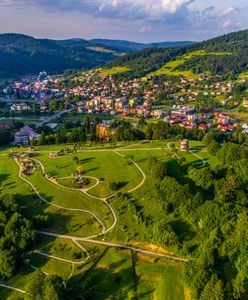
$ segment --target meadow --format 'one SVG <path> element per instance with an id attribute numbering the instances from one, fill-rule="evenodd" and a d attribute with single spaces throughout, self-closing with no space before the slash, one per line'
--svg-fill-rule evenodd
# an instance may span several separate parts
<path id="1" fill-rule="evenodd" d="M 200 75 L 195 73 L 191 70 L 184 71 L 176 69 L 187 61 L 195 57 L 210 55 L 231 55 L 231 53 L 213 52 L 207 52 L 204 50 L 199 50 L 197 51 L 191 52 L 187 54 L 182 56 L 175 60 L 167 63 L 161 68 L 147 75 L 147 77 L 159 76 L 164 75 L 179 76 L 183 76 L 188 79 L 198 79 Z"/>
<path id="2" fill-rule="evenodd" d="M 151 243 L 150 234 L 135 217 L 135 211 L 131 214 L 128 207 L 131 203 L 137 211 L 141 209 L 144 216 L 159 215 L 161 208 L 152 194 L 152 181 L 147 162 L 148 156 L 155 156 L 159 160 L 168 162 L 168 172 L 174 176 L 180 181 L 185 182 L 185 172 L 179 165 L 173 152 L 168 147 L 168 141 L 148 141 L 105 145 L 105 147 L 97 147 L 85 148 L 75 153 L 66 154 L 65 150 L 58 158 L 49 158 L 50 153 L 59 151 L 66 146 L 44 146 L 36 148 L 34 159 L 42 164 L 37 163 L 33 174 L 25 177 L 36 189 L 36 194 L 28 183 L 18 176 L 19 168 L 16 162 L 8 155 L 10 148 L 0 152 L 0 186 L 4 192 L 16 195 L 25 216 L 34 218 L 39 215 L 48 215 L 49 221 L 42 230 L 75 237 L 75 240 L 38 234 L 38 239 L 29 253 L 25 254 L 26 264 L 18 275 L 5 284 L 26 290 L 29 279 L 35 268 L 39 268 L 47 274 L 58 274 L 69 283 L 76 284 L 87 278 L 86 282 L 91 282 L 91 289 L 104 293 L 102 299 L 110 299 L 112 295 L 116 295 L 121 299 L 131 299 L 137 295 L 142 299 L 162 299 L 189 300 L 189 292 L 183 287 L 180 277 L 181 263 L 175 263 L 171 260 L 161 259 L 127 250 L 121 250 L 107 246 L 97 245 L 76 239 L 94 235 L 96 240 L 114 242 L 171 254 L 170 249 L 162 249 Z M 70 190 L 72 177 L 65 180 L 61 178 L 74 175 L 79 164 L 83 170 L 85 175 L 93 178 L 86 190 Z M 181 235 L 182 239 L 193 239 L 194 235 L 183 220 L 176 220 L 172 214 L 169 220 Z M 214 165 L 219 163 L 209 156 L 201 142 L 191 142 L 193 153 L 197 153 L 209 164 Z M 187 164 L 197 167 L 201 166 L 202 161 L 191 153 L 177 150 L 177 155 L 185 157 Z M 114 196 L 117 192 L 110 189 L 111 181 L 121 182 L 118 193 L 130 193 L 130 200 Z M 6 299 L 10 294 L 22 300 L 22 294 L 1 288 L 0 293 L 0 299 Z M 44 176 L 42 169 L 42 165 L 46 174 L 57 179 L 59 186 Z M 88 258 L 83 248 L 87 249 L 92 257 Z M 10 150 L 23 151 L 23 147 Z M 76 155 L 79 160 L 77 165 L 74 159 Z M 94 292 L 91 299 L 98 299 Z M 109 206 L 113 209 L 114 213 L 110 210 Z M 136 276 L 132 271 L 134 267 Z M 100 223 L 94 216 L 100 219 Z M 135 266 L 133 256 L 135 254 Z"/>
<path id="3" fill-rule="evenodd" d="M 121 67 L 115 67 L 108 69 L 100 69 L 99 75 L 102 77 L 108 76 L 111 75 L 115 75 L 123 73 L 129 72 L 132 70 L 128 67 L 124 66 L 119 66 Z"/>

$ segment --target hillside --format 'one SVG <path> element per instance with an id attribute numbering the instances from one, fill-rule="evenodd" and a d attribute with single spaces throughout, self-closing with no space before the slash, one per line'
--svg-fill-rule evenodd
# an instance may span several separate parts
<path id="1" fill-rule="evenodd" d="M 50 73 L 60 73 L 67 69 L 89 69 L 106 64 L 124 53 L 131 51 L 136 51 L 153 45 L 140 44 L 124 41 L 119 41 L 95 40 L 89 41 L 82 39 L 72 39 L 57 41 L 58 40 L 40 39 L 36 39 L 32 37 L 20 34 L 0 34 L 0 77 L 9 77 L 21 75 L 32 74 L 45 70 Z M 173 44 L 164 42 L 160 45 L 164 47 L 170 46 Z M 155 47 L 159 47 L 160 44 L 154 44 Z M 174 45 L 178 45 L 179 42 Z"/>
<path id="2" fill-rule="evenodd" d="M 58 41 L 46 39 L 36 39 L 29 36 L 17 34 L 2 34 L 0 37 L 0 76 L 5 77 L 17 75 L 32 74 L 44 70 L 54 73 L 62 72 L 66 69 L 89 69 L 103 64 L 112 60 L 119 54 L 118 51 L 105 46 L 94 44 L 84 40 L 76 39 L 62 41 Z"/>
<path id="3" fill-rule="evenodd" d="M 109 68 L 124 66 L 132 70 L 127 76 L 134 77 L 139 77 L 147 75 L 159 75 L 163 74 L 168 75 L 172 75 L 183 74 L 188 71 L 192 72 L 192 74 L 198 74 L 205 72 L 221 75 L 238 75 L 244 72 L 248 71 L 248 30 L 241 31 L 232 33 L 216 38 L 192 45 L 174 48 L 145 49 L 135 53 L 131 53 L 118 58 L 106 66 Z"/>
<path id="4" fill-rule="evenodd" d="M 190 41 L 179 41 L 171 42 L 151 43 L 139 43 L 122 40 L 118 40 L 100 39 L 92 39 L 91 42 L 96 43 L 98 43 L 107 46 L 113 47 L 120 50 L 120 51 L 127 52 L 137 51 L 142 50 L 146 48 L 162 48 L 175 47 L 189 45 L 194 44 L 194 42 Z"/>

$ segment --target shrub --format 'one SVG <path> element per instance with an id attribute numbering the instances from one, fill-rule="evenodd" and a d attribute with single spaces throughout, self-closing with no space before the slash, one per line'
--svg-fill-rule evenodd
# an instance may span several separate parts
<path id="1" fill-rule="evenodd" d="M 111 181 L 109 184 L 109 187 L 111 191 L 115 191 L 119 190 L 120 186 L 120 182 Z"/>

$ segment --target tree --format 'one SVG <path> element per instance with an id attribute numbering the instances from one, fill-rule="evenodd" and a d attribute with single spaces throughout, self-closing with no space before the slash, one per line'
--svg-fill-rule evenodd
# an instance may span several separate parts
<path id="1" fill-rule="evenodd" d="M 11 278 L 14 274 L 16 262 L 15 261 L 15 252 L 14 254 L 13 250 L 4 250 L 0 249 L 0 278 L 4 279 L 5 280 Z"/>
<path id="2" fill-rule="evenodd" d="M 36 236 L 36 232 L 33 230 L 31 222 L 23 217 L 20 213 L 14 213 L 13 215 L 8 222 L 5 227 L 4 233 L 6 238 L 8 238 L 11 242 L 15 249 L 25 250 L 30 243 L 35 240 Z"/>
<path id="3" fill-rule="evenodd" d="M 118 191 L 120 187 L 120 182 L 111 181 L 109 184 L 109 187 L 111 191 Z"/>
<path id="4" fill-rule="evenodd" d="M 156 223 L 153 227 L 153 239 L 152 237 L 153 242 L 158 244 L 164 247 L 174 247 L 178 246 L 179 242 L 177 235 L 175 233 L 170 225 L 163 222 L 159 223 Z"/>
<path id="5" fill-rule="evenodd" d="M 76 168 L 76 172 L 77 182 L 80 183 L 82 182 L 84 173 L 83 169 L 81 165 L 80 165 Z"/>
<path id="6" fill-rule="evenodd" d="M 157 161 L 157 162 L 154 163 L 151 168 L 151 172 L 154 178 L 155 179 L 159 181 L 160 181 L 166 176 L 167 172 L 167 167 L 166 163 Z"/>
<path id="7" fill-rule="evenodd" d="M 74 156 L 73 159 L 74 162 L 77 166 L 79 164 L 79 160 L 78 156 Z"/>
<path id="8" fill-rule="evenodd" d="M 13 134 L 9 131 L 5 130 L 4 131 L 0 131 L 0 146 L 2 146 L 6 145 L 10 143 L 14 140 Z"/>
<path id="9" fill-rule="evenodd" d="M 89 115 L 86 115 L 84 118 L 83 125 L 86 129 L 87 133 L 89 133 L 90 125 L 90 120 Z"/>
<path id="10" fill-rule="evenodd" d="M 46 138 L 45 133 L 43 130 L 42 132 L 38 139 L 38 144 L 41 145 L 45 145 L 46 143 Z"/>
<path id="11" fill-rule="evenodd" d="M 243 159 L 247 159 L 247 153 L 245 149 L 242 145 L 238 145 L 230 142 L 227 142 L 223 147 L 218 150 L 217 155 L 217 156 L 224 165 L 230 165 L 234 163 L 239 160 Z"/>
<path id="12" fill-rule="evenodd" d="M 30 282 L 28 290 L 29 294 L 27 295 L 25 299 L 30 300 L 56 300 L 63 299 L 64 293 L 63 281 L 61 277 L 55 275 L 49 276 L 51 275 L 46 275 L 40 271 L 38 269 L 33 275 Z"/>
<path id="13" fill-rule="evenodd" d="M 233 281 L 233 295 L 234 299 L 241 299 L 242 295 L 244 295 L 247 291 L 248 290 L 244 287 L 246 286 L 245 281 L 247 281 L 248 279 L 246 278 L 245 277 L 242 272 L 240 272 Z"/>
<path id="14" fill-rule="evenodd" d="M 207 146 L 211 144 L 211 143 L 215 141 L 214 136 L 214 134 L 210 132 L 206 133 L 203 139 L 203 142 L 205 146 Z"/>
<path id="15" fill-rule="evenodd" d="M 232 176 L 225 178 L 218 181 L 215 185 L 216 197 L 218 201 L 222 203 L 230 201 L 232 201 L 232 202 L 236 200 L 236 196 L 239 189 L 240 185 L 236 177 L 235 176 Z"/>
<path id="16" fill-rule="evenodd" d="M 55 139 L 55 143 L 57 144 L 61 144 L 66 142 L 66 137 L 64 131 L 60 130 L 56 135 Z"/>
<path id="17" fill-rule="evenodd" d="M 193 168 L 189 170 L 189 174 L 188 175 L 190 179 L 194 181 L 197 186 L 201 187 L 206 190 L 209 189 L 213 182 L 213 178 L 211 170 L 208 168 L 206 168 L 198 169 Z"/>
<path id="18" fill-rule="evenodd" d="M 208 145 L 207 150 L 210 155 L 215 156 L 217 153 L 220 147 L 219 143 L 215 141 L 213 141 Z"/>
<path id="19" fill-rule="evenodd" d="M 211 279 L 210 280 L 206 285 L 202 293 L 201 292 L 200 300 L 224 300 L 224 292 L 223 288 L 224 286 L 222 281 L 220 280 L 217 279 L 219 278 L 215 275 L 212 275 Z"/>

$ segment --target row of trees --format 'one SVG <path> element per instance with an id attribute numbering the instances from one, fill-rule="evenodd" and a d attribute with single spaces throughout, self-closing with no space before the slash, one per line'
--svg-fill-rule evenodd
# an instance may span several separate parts
<path id="1" fill-rule="evenodd" d="M 130 122 L 123 120 L 116 120 L 110 123 L 110 126 L 115 129 L 115 134 L 111 137 L 111 141 L 124 141 L 147 140 L 163 140 L 173 138 L 175 138 L 179 140 L 184 138 L 192 140 L 202 140 L 206 134 L 212 136 L 212 141 L 220 143 L 227 141 L 243 144 L 247 142 L 247 136 L 244 134 L 236 132 L 226 134 L 224 133 L 206 133 L 205 131 L 195 128 L 187 129 L 176 125 L 172 126 L 169 124 L 159 120 L 157 123 L 146 123 L 146 119 L 141 118 L 135 128 Z M 33 145 L 56 144 L 63 144 L 67 143 L 71 144 L 76 143 L 82 143 L 87 141 L 98 142 L 99 138 L 97 135 L 97 125 L 102 121 L 97 117 L 91 120 L 87 114 L 82 123 L 78 121 L 66 123 L 64 129 L 62 128 L 58 131 L 55 132 L 46 126 L 39 128 L 40 136 L 38 141 L 33 141 Z"/>
<path id="2" fill-rule="evenodd" d="M 33 227 L 32 222 L 24 217 L 21 212 L 19 207 L 14 198 L 14 196 L 3 194 L 1 192 L 0 197 L 0 279 L 7 279 L 14 275 L 18 268 L 21 264 L 21 254 L 29 248 L 36 238 L 36 232 Z"/>

